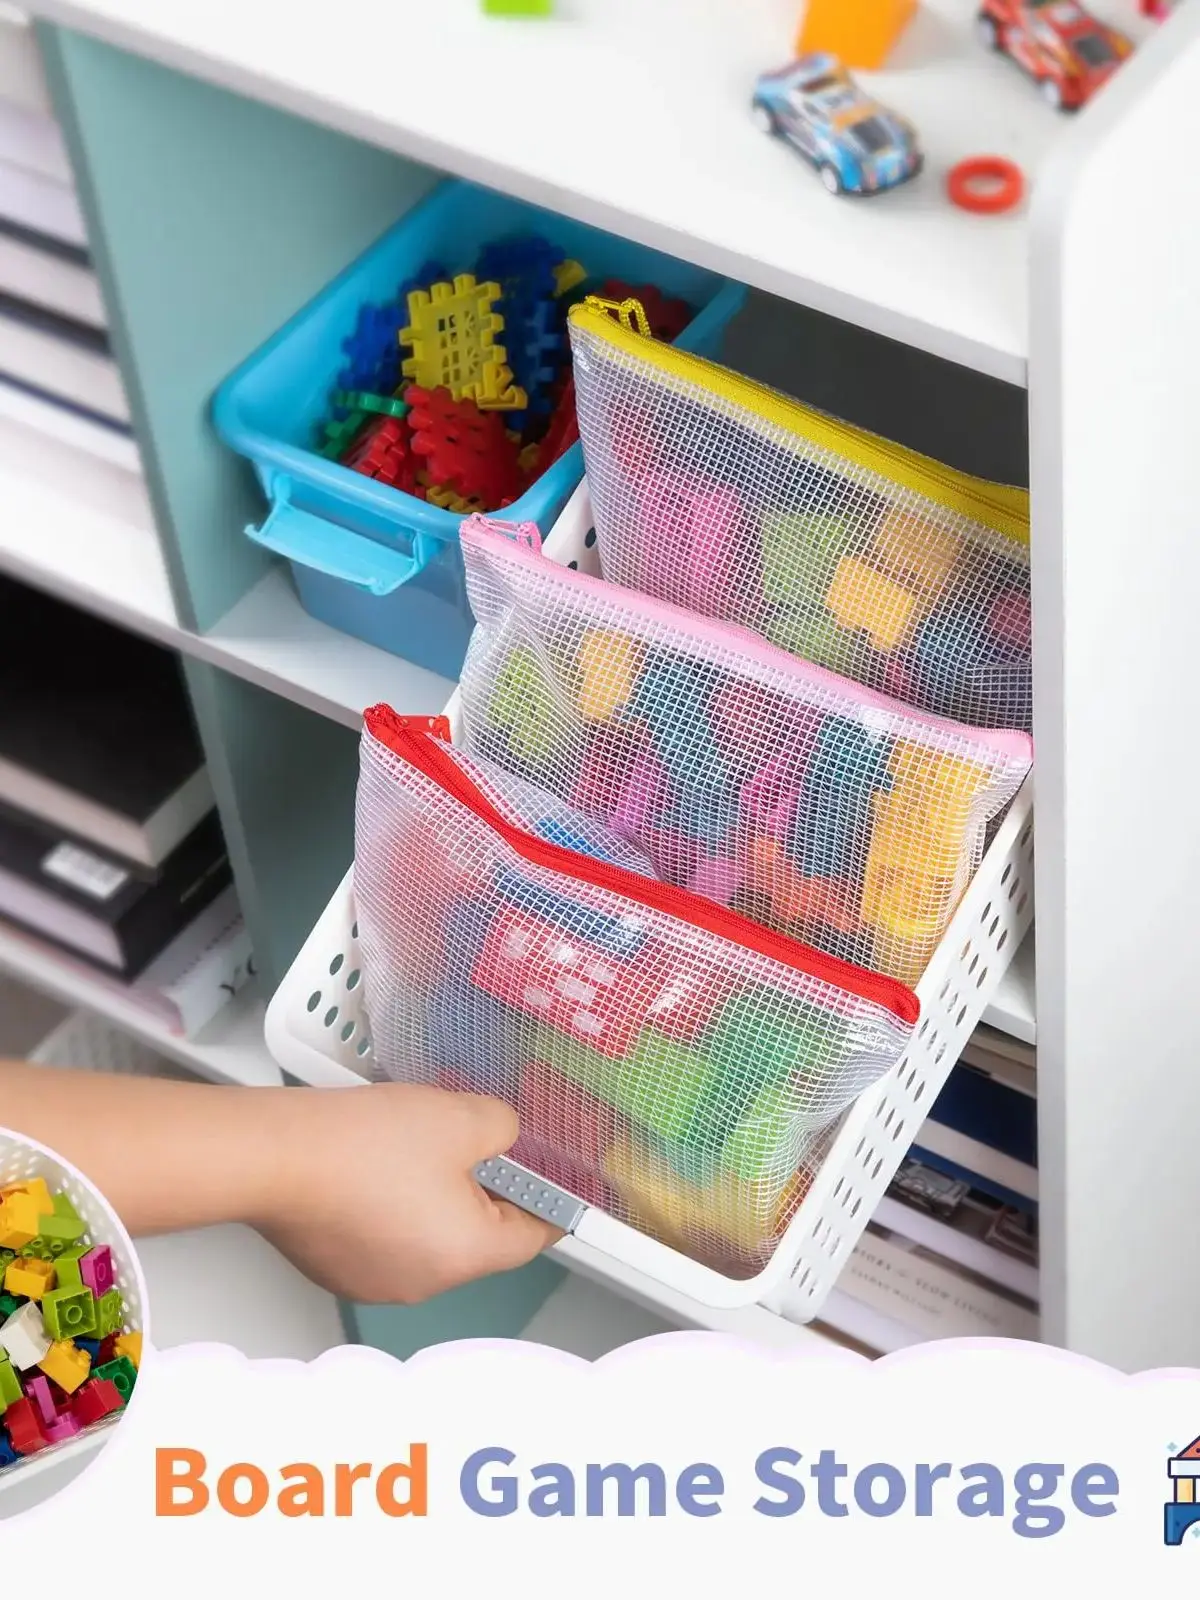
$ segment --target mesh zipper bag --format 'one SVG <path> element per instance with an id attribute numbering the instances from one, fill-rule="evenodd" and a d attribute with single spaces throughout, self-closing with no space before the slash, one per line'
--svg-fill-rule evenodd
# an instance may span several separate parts
<path id="1" fill-rule="evenodd" d="M 547 792 L 447 743 L 446 730 L 378 706 L 366 714 L 357 797 L 354 889 L 376 1066 L 389 1078 L 496 1096 L 517 1109 L 522 1133 L 511 1157 L 617 1222 L 726 1280 L 750 1280 L 774 1259 L 840 1118 L 856 1097 L 901 1059 L 919 1012 L 917 998 L 903 985 L 848 965 L 657 879 L 647 858 Z"/>
<path id="2" fill-rule="evenodd" d="M 470 518 L 461 531 L 469 597 L 477 621 L 461 684 L 465 748 L 543 787 L 644 852 L 655 874 L 853 963 L 916 985 L 981 860 L 988 830 L 1014 796 L 1032 765 L 1032 740 L 1023 732 L 974 728 L 924 713 L 780 650 L 750 631 L 713 621 L 554 563 L 541 554 L 537 530 Z"/>
<path id="3" fill-rule="evenodd" d="M 925 710 L 984 727 L 1031 729 L 1032 699 L 1028 494 L 975 479 L 824 415 L 703 358 L 676 351 L 649 337 L 635 300 L 618 307 L 591 298 L 570 314 L 577 407 L 602 573 L 609 581 L 759 632 L 784 649 Z"/>

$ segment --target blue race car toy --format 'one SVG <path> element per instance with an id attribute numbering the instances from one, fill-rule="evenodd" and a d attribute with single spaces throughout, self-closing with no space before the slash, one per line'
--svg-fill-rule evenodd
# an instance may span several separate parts
<path id="1" fill-rule="evenodd" d="M 864 195 L 881 192 L 906 182 L 920 171 L 923 162 L 915 130 L 907 121 L 864 94 L 834 55 L 808 55 L 783 69 L 760 76 L 753 99 L 753 116 L 763 131 L 784 138 L 814 166 L 829 193 Z"/>

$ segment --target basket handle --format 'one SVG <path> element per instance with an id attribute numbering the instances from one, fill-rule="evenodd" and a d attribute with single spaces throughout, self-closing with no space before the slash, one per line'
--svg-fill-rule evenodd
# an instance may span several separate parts
<path id="1" fill-rule="evenodd" d="M 388 596 L 423 572 L 436 552 L 436 543 L 420 532 L 413 535 L 412 554 L 406 554 L 293 506 L 290 499 L 291 481 L 281 477 L 272 485 L 274 496 L 271 512 L 261 526 L 246 526 L 246 536 L 261 546 L 308 569 L 342 581 L 378 598 Z"/>

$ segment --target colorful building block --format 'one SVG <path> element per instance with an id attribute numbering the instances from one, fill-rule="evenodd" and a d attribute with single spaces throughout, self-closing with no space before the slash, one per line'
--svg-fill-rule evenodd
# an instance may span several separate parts
<path id="1" fill-rule="evenodd" d="M 740 992 L 724 1007 L 717 1020 L 707 1048 L 721 1075 L 733 1123 L 740 1119 L 745 1110 L 770 1084 L 792 1083 L 795 1102 L 794 1116 L 798 1127 L 817 1128 L 825 1126 L 829 1116 L 822 1098 L 830 1070 L 844 1050 L 849 1023 L 844 1019 L 812 1003 L 769 990 Z"/>
<path id="2" fill-rule="evenodd" d="M 82 1285 L 78 1288 L 69 1286 L 50 1291 L 44 1295 L 41 1303 L 47 1332 L 54 1340 L 69 1340 L 77 1334 L 90 1335 L 97 1331 L 96 1301 L 91 1290 Z"/>
<path id="3" fill-rule="evenodd" d="M 51 1213 L 54 1208 L 54 1198 L 45 1179 L 40 1177 L 31 1177 L 0 1187 L 0 1203 L 14 1195 L 24 1195 L 33 1199 L 36 1203 L 39 1214 Z"/>
<path id="4" fill-rule="evenodd" d="M 408 419 L 411 453 L 421 461 L 431 484 L 461 499 L 479 501 L 480 506 L 494 509 L 518 497 L 522 489 L 516 446 L 508 436 L 503 418 L 497 412 L 483 410 L 470 398 L 453 399 L 447 389 L 430 390 L 414 385 L 404 392 L 411 409 Z"/>
<path id="5" fill-rule="evenodd" d="M 918 0 L 848 0 L 805 0 L 805 10 L 796 41 L 796 56 L 828 52 L 852 70 L 874 71 L 882 68 L 899 39 L 918 9 Z"/>
<path id="6" fill-rule="evenodd" d="M 137 1381 L 137 1369 L 128 1358 L 123 1357 L 105 1364 L 95 1369 L 94 1375 L 97 1380 L 110 1382 L 116 1389 L 123 1403 L 127 1403 Z"/>
<path id="7" fill-rule="evenodd" d="M 867 648 L 865 638 L 842 627 L 822 603 L 807 607 L 782 608 L 769 611 L 763 621 L 763 631 L 772 643 L 798 657 L 850 677 L 861 677 L 861 661 Z"/>
<path id="8" fill-rule="evenodd" d="M 48 1379 L 44 1375 L 25 1379 L 25 1394 L 32 1399 L 43 1426 L 51 1424 L 56 1420 L 57 1412 Z"/>
<path id="9" fill-rule="evenodd" d="M 137 1331 L 121 1333 L 117 1338 L 115 1344 L 118 1359 L 123 1358 L 128 1359 L 136 1369 L 140 1370 L 140 1366 L 142 1357 L 143 1337 L 141 1333 Z"/>
<path id="10" fill-rule="evenodd" d="M 883 654 L 899 648 L 908 636 L 917 615 L 917 598 L 912 591 L 855 556 L 844 556 L 839 564 L 826 600 L 827 607 L 842 627 L 864 632 L 873 648 Z"/>
<path id="11" fill-rule="evenodd" d="M 48 1444 L 54 1445 L 64 1443 L 81 1431 L 81 1423 L 71 1412 L 57 1413 L 54 1421 L 44 1426 L 44 1435 Z"/>
<path id="12" fill-rule="evenodd" d="M 636 587 L 661 600 L 695 610 L 706 616 L 726 616 L 731 596 L 731 579 L 741 541 L 741 505 L 731 490 L 697 476 L 666 470 L 650 470 L 638 484 L 636 510 L 642 555 Z"/>
<path id="13" fill-rule="evenodd" d="M 115 1289 L 111 1289 L 96 1301 L 96 1333 L 102 1338 L 118 1333 L 121 1329 L 124 1316 L 124 1307 L 120 1294 Z"/>
<path id="14" fill-rule="evenodd" d="M 760 524 L 764 598 L 769 605 L 790 609 L 822 606 L 842 555 L 856 544 L 856 516 L 813 510 L 772 510 L 766 512 Z"/>
<path id="15" fill-rule="evenodd" d="M 569 919 L 550 922 L 515 908 L 497 913 L 472 976 L 473 983 L 492 997 L 609 1057 L 622 1058 L 627 1054 L 655 991 L 654 950 L 644 947 L 636 964 L 614 958 L 611 953 L 569 932 Z M 596 916 L 581 906 L 578 910 L 587 918 Z"/>
<path id="16" fill-rule="evenodd" d="M 611 1075 L 607 1090 L 614 1104 L 630 1118 L 650 1129 L 662 1139 L 691 1147 L 707 1147 L 708 1130 L 697 1114 L 707 1098 L 713 1072 L 712 1061 L 701 1051 L 647 1027 L 641 1034 L 629 1059 Z"/>
<path id="17" fill-rule="evenodd" d="M 11 1466 L 18 1461 L 19 1456 L 6 1435 L 0 1432 L 0 1468 Z"/>
<path id="18" fill-rule="evenodd" d="M 642 652 L 638 641 L 630 636 L 610 629 L 595 629 L 587 631 L 580 643 L 575 664 L 577 683 L 577 705 L 580 713 L 588 722 L 604 722 L 629 705 L 633 699 L 642 662 Z"/>
<path id="19" fill-rule="evenodd" d="M 14 1296 L 7 1293 L 0 1293 L 0 1320 L 7 1318 L 16 1310 L 21 1302 Z"/>
<path id="20" fill-rule="evenodd" d="M 573 937 L 596 947 L 598 951 L 622 961 L 631 960 L 640 954 L 649 939 L 649 924 L 632 915 L 618 916 L 591 910 L 571 896 L 544 889 L 515 871 L 502 867 L 496 870 L 493 881 L 494 892 L 519 910 L 556 926 Z"/>
<path id="21" fill-rule="evenodd" d="M 481 0 L 481 6 L 484 13 L 488 15 L 511 18 L 544 18 L 554 15 L 554 0 Z"/>
<path id="22" fill-rule="evenodd" d="M 612 1107 L 590 1095 L 544 1062 L 530 1062 L 522 1069 L 516 1104 L 522 1133 L 513 1151 L 514 1158 L 590 1205 L 605 1207 L 611 1198 L 602 1174 L 603 1159 L 617 1135 L 619 1119 Z"/>
<path id="23" fill-rule="evenodd" d="M 8 1358 L 5 1356 L 0 1359 L 0 1412 L 4 1411 L 8 1405 L 21 1398 L 23 1392 L 20 1378 Z"/>
<path id="24" fill-rule="evenodd" d="M 77 1346 L 69 1340 L 61 1340 L 54 1343 L 39 1364 L 42 1372 L 51 1379 L 67 1394 L 72 1394 L 86 1381 L 92 1368 L 92 1360 L 87 1351 Z"/>
<path id="25" fill-rule="evenodd" d="M 17 1251 L 31 1243 L 38 1234 L 41 1209 L 41 1203 L 37 1197 L 25 1191 L 15 1190 L 6 1195 L 0 1203 L 0 1245 Z M 45 1208 L 48 1212 L 51 1208 L 52 1202 L 46 1201 Z"/>
<path id="26" fill-rule="evenodd" d="M 479 1093 L 502 1094 L 511 1068 L 519 1019 L 508 1008 L 478 988 L 460 981 L 446 980 L 425 1002 L 425 1053 L 431 1068 L 463 1075 Z"/>
<path id="27" fill-rule="evenodd" d="M 676 786 L 686 791 L 700 787 L 713 791 L 723 789 L 731 780 L 730 763 L 716 736 L 713 703 L 726 687 L 726 675 L 719 669 L 665 650 L 645 661 L 627 716 L 646 727 L 658 758 Z"/>
<path id="28" fill-rule="evenodd" d="M 42 1312 L 37 1303 L 25 1301 L 0 1326 L 0 1345 L 6 1353 L 13 1367 L 22 1372 L 37 1366 L 50 1348 L 51 1340 L 45 1329 Z"/>
<path id="29" fill-rule="evenodd" d="M 550 1065 L 559 1073 L 593 1095 L 612 1103 L 611 1083 L 613 1076 L 620 1068 L 620 1064 L 581 1043 L 544 1026 L 536 1026 L 529 1036 L 530 1058 Z"/>
<path id="30" fill-rule="evenodd" d="M 957 535 L 922 516 L 893 507 L 883 517 L 875 530 L 871 556 L 872 565 L 889 574 L 906 588 L 931 600 L 944 593 L 962 551 L 962 544 Z"/>
<path id="31" fill-rule="evenodd" d="M 526 646 L 515 646 L 498 668 L 488 703 L 488 716 L 493 725 L 505 734 L 508 747 L 516 758 L 536 770 L 559 759 L 562 750 L 563 734 L 559 703 L 552 684 L 536 654 Z"/>
<path id="32" fill-rule="evenodd" d="M 115 1385 L 109 1380 L 92 1377 L 71 1398 L 71 1413 L 84 1428 L 89 1427 L 122 1408 L 123 1402 L 120 1394 Z"/>
<path id="33" fill-rule="evenodd" d="M 739 1178 L 751 1184 L 775 1185 L 782 1189 L 798 1170 L 805 1139 L 804 1129 L 797 1126 L 795 1111 L 797 1100 L 796 1090 L 789 1081 L 775 1081 L 765 1085 L 750 1103 L 736 1124 L 721 1152 L 721 1164 Z"/>
<path id="34" fill-rule="evenodd" d="M 80 1259 L 80 1272 L 82 1283 L 91 1290 L 97 1300 L 115 1287 L 115 1275 L 111 1248 L 105 1244 L 94 1247 Z"/>
<path id="35" fill-rule="evenodd" d="M 24 1397 L 9 1406 L 4 1413 L 3 1425 L 14 1449 L 20 1456 L 28 1456 L 46 1447 L 47 1443 L 36 1408 L 32 1400 Z"/>
<path id="36" fill-rule="evenodd" d="M 56 1271 L 52 1261 L 34 1258 L 29 1259 L 17 1258 L 6 1269 L 4 1275 L 4 1287 L 7 1294 L 21 1296 L 31 1300 L 40 1300 L 47 1291 L 53 1289 L 56 1283 Z"/>
<path id="37" fill-rule="evenodd" d="M 73 1244 L 63 1249 L 54 1259 L 56 1287 L 83 1286 L 80 1263 L 82 1259 L 90 1250 L 90 1246 Z"/>
<path id="38" fill-rule="evenodd" d="M 408 295 L 408 325 L 400 331 L 399 342 L 413 352 L 402 364 L 402 375 L 423 390 L 448 389 L 455 401 L 469 395 L 481 409 L 513 410 L 525 407 L 527 396 L 514 385 L 505 347 L 496 341 L 504 326 L 504 318 L 493 309 L 501 293 L 498 283 L 478 283 L 474 276 L 465 274 Z"/>

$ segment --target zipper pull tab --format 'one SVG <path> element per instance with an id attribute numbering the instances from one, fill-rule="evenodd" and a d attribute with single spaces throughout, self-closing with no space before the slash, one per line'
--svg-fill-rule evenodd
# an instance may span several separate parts
<path id="1" fill-rule="evenodd" d="M 364 713 L 364 722 L 369 732 L 377 737 L 386 732 L 430 736 L 446 744 L 451 743 L 451 730 L 448 718 L 444 715 L 400 715 L 384 703 L 370 708 Z"/>
<path id="2" fill-rule="evenodd" d="M 460 525 L 460 533 L 476 533 L 498 535 L 521 547 L 528 548 L 540 555 L 542 548 L 542 534 L 536 523 L 530 522 L 516 523 L 473 514 Z"/>
<path id="3" fill-rule="evenodd" d="M 614 315 L 626 331 L 635 332 L 647 338 L 652 337 L 651 328 L 642 303 L 635 298 L 631 297 L 623 301 L 608 300 L 597 296 L 587 296 L 586 303 L 589 308 L 610 315 Z"/>

